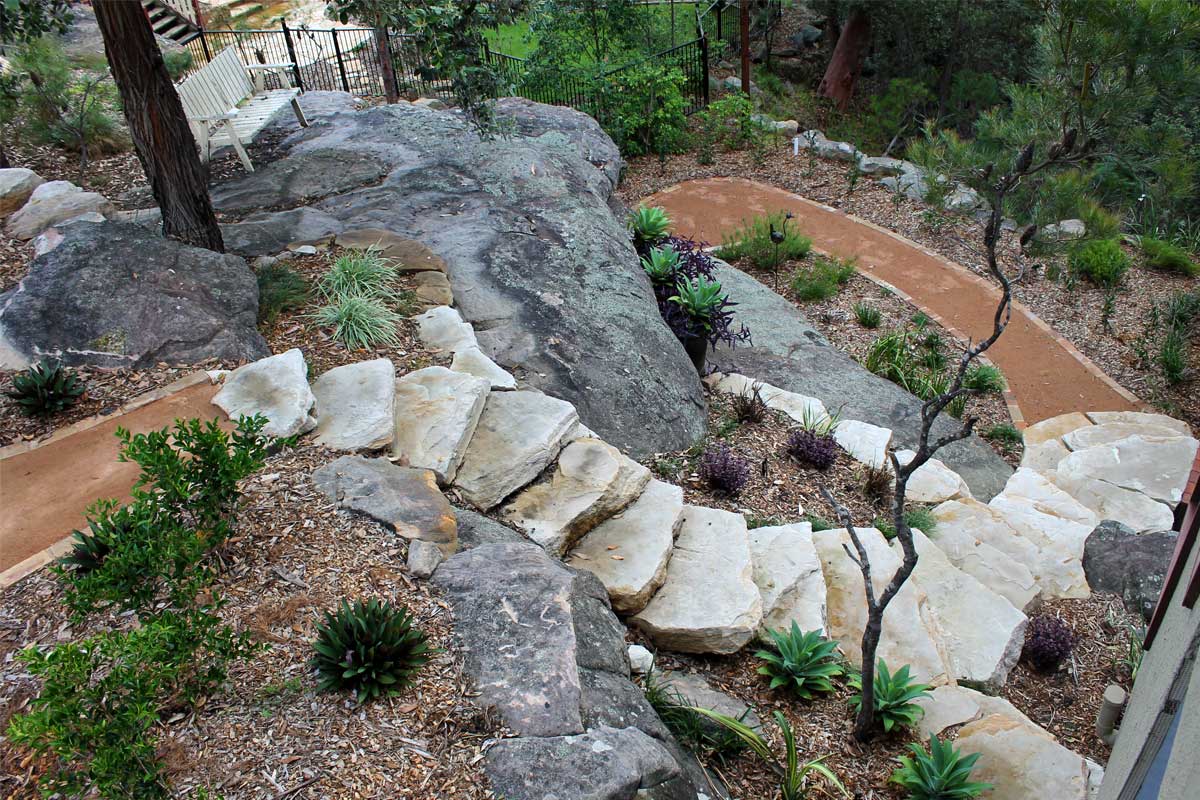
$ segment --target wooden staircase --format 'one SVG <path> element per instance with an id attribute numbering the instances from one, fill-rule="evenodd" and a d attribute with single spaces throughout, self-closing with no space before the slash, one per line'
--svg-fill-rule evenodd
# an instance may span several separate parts
<path id="1" fill-rule="evenodd" d="M 140 0 L 148 16 L 152 27 L 156 34 L 172 40 L 183 45 L 200 35 L 200 29 L 191 0 Z"/>

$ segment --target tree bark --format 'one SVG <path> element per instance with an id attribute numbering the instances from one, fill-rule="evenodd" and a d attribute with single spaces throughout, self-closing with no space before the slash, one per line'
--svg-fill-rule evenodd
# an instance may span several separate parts
<path id="1" fill-rule="evenodd" d="M 387 28 L 382 25 L 377 25 L 373 31 L 380 59 L 381 73 L 387 103 L 394 104 L 398 102 L 399 98 L 395 68 L 391 51 Z"/>
<path id="2" fill-rule="evenodd" d="M 201 161 L 180 100 L 172 84 L 145 12 L 140 3 L 117 0 L 95 0 L 93 8 L 105 45 L 106 56 L 122 100 L 124 113 L 135 149 L 162 213 L 164 235 L 203 248 L 224 253 L 223 240 L 207 190 L 207 171 Z"/>
<path id="3" fill-rule="evenodd" d="M 846 25 L 842 30 L 824 75 L 818 87 L 818 95 L 832 99 L 839 110 L 845 110 L 853 93 L 854 87 L 860 73 L 862 60 L 870 38 L 870 17 L 864 12 L 857 9 L 852 12 Z"/>

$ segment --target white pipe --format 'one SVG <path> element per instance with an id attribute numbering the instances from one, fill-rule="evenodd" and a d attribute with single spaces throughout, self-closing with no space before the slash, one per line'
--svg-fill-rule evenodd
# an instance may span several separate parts
<path id="1" fill-rule="evenodd" d="M 1102 703 L 1099 709 L 1095 725 L 1095 732 L 1105 744 L 1111 747 L 1116 739 L 1116 724 L 1127 701 L 1127 695 L 1124 689 L 1116 684 L 1110 684 L 1104 691 Z"/>

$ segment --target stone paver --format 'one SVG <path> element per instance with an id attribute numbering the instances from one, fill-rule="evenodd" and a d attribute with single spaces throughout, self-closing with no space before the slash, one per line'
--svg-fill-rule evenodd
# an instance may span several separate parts
<path id="1" fill-rule="evenodd" d="M 1131 436 L 1118 441 L 1073 452 L 1059 464 L 1058 473 L 1069 479 L 1095 478 L 1121 487 L 1140 492 L 1154 499 L 1173 505 L 1179 503 L 1197 448 L 1197 440 L 1188 438 L 1154 439 L 1141 436 Z"/>
<path id="2" fill-rule="evenodd" d="M 329 370 L 314 381 L 311 388 L 316 400 L 317 423 L 315 442 L 337 450 L 355 451 L 379 449 L 391 445 L 394 435 L 395 389 L 395 367 L 389 359 L 382 358 L 339 366 Z"/>
<path id="3" fill-rule="evenodd" d="M 506 390 L 515 389 L 517 384 L 513 375 L 501 367 L 485 354 L 476 346 L 456 350 L 450 368 L 455 371 L 467 373 L 488 380 L 492 389 Z"/>
<path id="4" fill-rule="evenodd" d="M 754 580 L 763 598 L 764 615 L 760 635 L 766 639 L 768 630 L 790 631 L 793 621 L 804 632 L 816 630 L 827 636 L 826 586 L 820 560 L 813 544 L 811 523 L 802 522 L 789 525 L 762 527 L 750 531 L 749 537 Z"/>
<path id="5" fill-rule="evenodd" d="M 453 481 L 477 426 L 489 394 L 488 382 L 474 376 L 435 366 L 408 373 L 395 383 L 394 433 L 393 456 L 410 465 L 433 470 L 442 485 Z"/>

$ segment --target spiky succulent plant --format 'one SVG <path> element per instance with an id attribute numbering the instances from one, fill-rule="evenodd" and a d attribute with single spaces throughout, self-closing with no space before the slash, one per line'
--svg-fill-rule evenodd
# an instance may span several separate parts
<path id="1" fill-rule="evenodd" d="M 414 625 L 407 608 L 372 599 L 368 601 L 358 600 L 352 604 L 343 600 L 336 614 L 325 612 L 324 622 L 318 625 L 313 662 L 321 678 L 319 687 L 322 691 L 347 689 L 355 691 L 359 703 L 381 696 L 396 695 L 412 684 L 415 676 L 432 655 L 424 633 Z"/>
<path id="2" fill-rule="evenodd" d="M 87 389 L 73 371 L 64 367 L 61 363 L 44 359 L 13 378 L 13 389 L 6 394 L 14 400 L 22 412 L 28 416 L 41 415 L 46 416 L 60 412 L 74 405 Z"/>
<path id="3" fill-rule="evenodd" d="M 830 679 L 843 675 L 844 670 L 836 653 L 837 642 L 825 638 L 820 630 L 802 632 L 794 620 L 790 630 L 768 630 L 775 648 L 759 650 L 754 655 L 764 662 L 757 670 L 758 674 L 770 677 L 770 689 L 782 687 L 794 692 L 799 698 L 810 699 L 818 692 L 831 692 L 835 689 Z"/>

